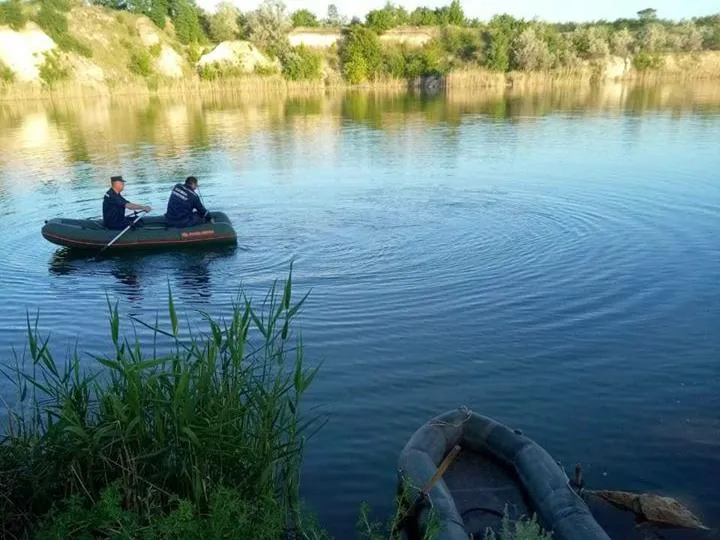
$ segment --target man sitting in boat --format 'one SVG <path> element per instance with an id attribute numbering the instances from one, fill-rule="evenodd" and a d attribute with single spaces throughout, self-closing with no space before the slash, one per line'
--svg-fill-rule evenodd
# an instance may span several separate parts
<path id="1" fill-rule="evenodd" d="M 133 218 L 125 215 L 125 209 L 151 212 L 151 206 L 135 204 L 128 201 L 121 195 L 125 182 L 122 176 L 111 176 L 111 188 L 105 193 L 103 201 L 103 223 L 106 228 L 111 229 L 123 229 L 133 222 Z"/>
<path id="2" fill-rule="evenodd" d="M 165 217 L 168 226 L 181 228 L 193 226 L 201 223 L 204 221 L 210 221 L 210 213 L 203 205 L 198 194 L 194 192 L 198 186 L 198 182 L 197 178 L 193 176 L 189 176 L 185 181 L 184 185 L 179 183 L 174 186 L 169 198 Z"/>

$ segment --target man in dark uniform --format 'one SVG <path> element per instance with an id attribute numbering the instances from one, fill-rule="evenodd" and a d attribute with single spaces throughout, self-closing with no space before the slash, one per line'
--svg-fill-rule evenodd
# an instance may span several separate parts
<path id="1" fill-rule="evenodd" d="M 203 205 L 198 194 L 194 192 L 198 186 L 198 180 L 193 176 L 189 176 L 185 181 L 184 185 L 179 183 L 174 186 L 169 198 L 165 217 L 168 225 L 172 227 L 189 227 L 206 221 L 210 221 L 210 214 Z"/>
<path id="2" fill-rule="evenodd" d="M 123 229 L 132 223 L 133 218 L 125 215 L 125 209 L 150 212 L 152 207 L 148 206 L 135 204 L 128 201 L 121 195 L 125 182 L 122 176 L 113 176 L 111 179 L 111 188 L 105 193 L 103 203 L 103 222 L 105 227 L 111 229 Z"/>

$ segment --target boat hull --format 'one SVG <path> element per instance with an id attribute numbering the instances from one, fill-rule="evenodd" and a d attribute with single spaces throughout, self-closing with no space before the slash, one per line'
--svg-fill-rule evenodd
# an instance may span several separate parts
<path id="1" fill-rule="evenodd" d="M 126 232 L 106 250 L 115 251 L 209 245 L 227 245 L 237 243 L 237 235 L 228 216 L 220 211 L 211 213 L 213 221 L 189 227 L 181 228 L 167 226 L 163 216 L 153 216 L 144 218 L 135 226 Z M 122 231 L 104 228 L 101 220 L 87 220 L 56 218 L 45 222 L 41 232 L 44 238 L 54 244 L 77 250 L 95 250 L 103 248 Z"/>
<path id="2" fill-rule="evenodd" d="M 537 514 L 539 523 L 547 530 L 552 531 L 554 540 L 610 540 L 609 536 L 595 520 L 586 503 L 573 489 L 565 472 L 544 449 L 532 440 L 494 420 L 465 409 L 457 409 L 437 416 L 418 429 L 401 452 L 398 464 L 400 486 L 410 486 L 409 500 L 416 500 L 421 489 L 438 470 L 438 466 L 447 454 L 458 444 L 462 450 L 459 458 L 468 453 L 472 459 L 454 463 L 429 492 L 430 507 L 424 506 L 411 521 L 414 526 L 408 529 L 423 534 L 429 527 L 431 508 L 441 523 L 440 540 L 467 540 L 470 533 L 477 534 L 483 531 L 474 530 L 478 523 L 470 524 L 468 516 L 481 510 L 484 514 L 483 520 L 492 512 L 496 526 L 500 523 L 505 505 L 521 506 L 525 503 L 528 511 Z M 496 467 L 502 472 L 489 472 Z M 405 538 L 414 536 L 406 532 Z"/>

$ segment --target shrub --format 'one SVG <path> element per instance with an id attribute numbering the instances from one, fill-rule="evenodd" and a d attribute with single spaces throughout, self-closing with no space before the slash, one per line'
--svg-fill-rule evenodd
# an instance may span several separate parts
<path id="1" fill-rule="evenodd" d="M 159 527 L 164 537 L 184 538 L 183 531 L 163 530 L 162 524 L 177 526 L 192 522 L 201 513 L 212 516 L 223 507 L 234 516 L 230 521 L 237 530 L 254 525 L 285 527 L 287 518 L 299 516 L 298 484 L 303 443 L 313 419 L 300 420 L 301 399 L 317 373 L 304 367 L 302 344 L 293 338 L 293 322 L 305 299 L 292 301 L 292 274 L 280 288 L 274 285 L 259 311 L 247 297 L 235 303 L 227 319 L 215 320 L 206 315 L 207 329 L 185 339 L 179 327 L 171 293 L 168 299 L 169 326 L 167 330 L 133 319 L 153 332 L 146 347 L 121 337 L 118 307 L 110 305 L 110 338 L 114 349 L 110 355 L 98 358 L 90 371 L 82 369 L 78 355 L 57 364 L 48 344 L 28 318 L 29 355 L 32 365 L 25 365 L 24 356 L 2 371 L 17 385 L 18 402 L 9 413 L 7 427 L 0 449 L 0 484 L 4 487 L 0 507 L 6 536 L 30 536 L 40 517 L 55 508 L 42 530 L 69 530 L 63 526 L 112 526 L 121 537 L 134 537 L 132 527 Z M 166 355 L 157 355 L 154 342 L 166 340 L 173 349 Z M 89 506 L 85 500 L 101 501 Z"/>
<path id="2" fill-rule="evenodd" d="M 161 42 L 158 42 L 153 45 L 149 47 L 149 53 L 152 57 L 157 58 L 159 57 L 162 51 L 162 46 Z"/>
<path id="3" fill-rule="evenodd" d="M 642 51 L 635 56 L 633 60 L 633 64 L 636 70 L 640 71 L 644 71 L 658 69 L 663 66 L 663 59 L 657 54 Z"/>
<path id="4" fill-rule="evenodd" d="M 593 59 L 604 58 L 609 55 L 610 49 L 606 33 L 598 27 L 585 27 L 574 30 L 572 34 L 572 40 L 576 52 L 581 58 L 588 59 Z"/>
<path id="5" fill-rule="evenodd" d="M 149 53 L 143 49 L 133 52 L 128 66 L 131 72 L 142 77 L 147 77 L 151 75 L 153 71 L 153 66 L 152 59 Z"/>
<path id="6" fill-rule="evenodd" d="M 340 53 L 343 75 L 350 82 L 355 84 L 374 79 L 379 75 L 382 67 L 382 53 L 379 38 L 372 30 L 359 26 L 352 26 L 342 46 Z"/>
<path id="7" fill-rule="evenodd" d="M 11 83 L 15 81 L 15 74 L 12 69 L 11 69 L 0 60 L 0 82 L 7 83 Z"/>
<path id="8" fill-rule="evenodd" d="M 468 62 L 478 58 L 483 50 L 483 44 L 480 32 L 475 29 L 470 29 L 451 27 L 445 27 L 442 31 L 440 41 L 447 52 L 457 56 L 463 61 Z"/>
<path id="9" fill-rule="evenodd" d="M 19 31 L 25 26 L 27 19 L 23 11 L 23 8 L 21 0 L 10 0 L 0 4 L 0 24 L 7 24 L 14 30 Z"/>
<path id="10" fill-rule="evenodd" d="M 277 66 L 273 64 L 259 64 L 261 63 L 255 65 L 253 71 L 256 75 L 263 76 L 270 76 L 277 75 L 279 72 Z"/>
<path id="11" fill-rule="evenodd" d="M 295 47 L 285 54 L 282 60 L 282 71 L 285 78 L 296 81 L 303 80 L 316 80 L 322 78 L 321 70 L 322 58 L 319 54 L 301 44 L 299 47 Z"/>
<path id="12" fill-rule="evenodd" d="M 535 29 L 531 26 L 526 29 L 512 41 L 512 64 L 515 68 L 526 71 L 543 70 L 549 68 L 553 61 L 548 46 L 537 34 Z"/>
<path id="13" fill-rule="evenodd" d="M 70 76 L 70 69 L 58 52 L 52 50 L 45 53 L 45 59 L 39 67 L 39 76 L 44 85 L 48 87 L 53 87 L 56 83 L 69 78 Z"/>

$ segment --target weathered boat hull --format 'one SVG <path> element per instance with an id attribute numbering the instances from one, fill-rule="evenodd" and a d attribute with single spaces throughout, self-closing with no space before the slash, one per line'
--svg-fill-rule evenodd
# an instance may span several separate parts
<path id="1" fill-rule="evenodd" d="M 116 251 L 207 245 L 219 245 L 236 244 L 237 235 L 228 216 L 220 211 L 211 213 L 213 220 L 190 227 L 182 228 L 168 227 L 163 216 L 153 216 L 144 218 L 135 226 L 126 232 L 107 249 Z M 78 250 L 96 250 L 104 247 L 122 231 L 104 228 L 101 220 L 56 218 L 46 221 L 41 231 L 44 238 L 54 244 Z"/>
<path id="2" fill-rule="evenodd" d="M 436 471 L 439 464 L 456 444 L 463 448 L 457 462 L 450 467 L 444 477 L 430 490 L 429 499 L 441 526 L 440 540 L 467 540 L 471 533 L 481 536 L 489 522 L 500 524 L 505 504 L 537 514 L 539 523 L 553 534 L 553 540 L 610 540 L 609 536 L 595 520 L 586 503 L 572 488 L 564 471 L 544 449 L 532 440 L 492 419 L 463 408 L 441 414 L 418 429 L 405 446 L 399 458 L 400 481 L 410 489 L 409 497 L 413 501 Z M 415 528 L 422 534 L 427 530 L 431 509 L 426 507 L 420 510 L 414 519 Z M 470 523 L 469 515 L 474 512 L 485 515 L 474 523 Z"/>

